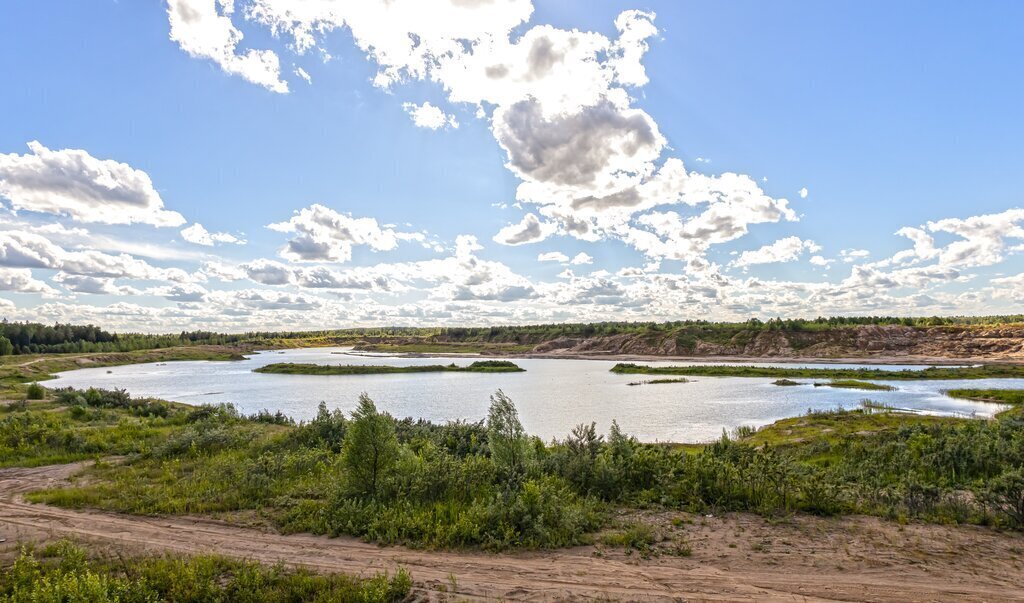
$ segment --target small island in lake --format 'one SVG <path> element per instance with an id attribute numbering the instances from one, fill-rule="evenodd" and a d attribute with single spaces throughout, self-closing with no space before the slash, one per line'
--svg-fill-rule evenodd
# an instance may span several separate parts
<path id="1" fill-rule="evenodd" d="M 632 386 L 655 384 L 685 383 L 689 383 L 690 380 L 683 378 L 666 378 L 664 379 L 657 379 L 633 382 L 628 383 L 627 385 Z"/>
<path id="2" fill-rule="evenodd" d="M 841 379 L 823 383 L 814 383 L 815 388 L 824 386 L 836 388 L 855 389 L 874 391 L 895 391 L 897 388 L 893 386 L 851 379 Z"/>
<path id="3" fill-rule="evenodd" d="M 253 372 L 279 374 L 316 375 L 356 375 L 435 372 L 477 372 L 486 373 L 509 372 L 522 372 L 526 371 L 511 361 L 487 360 L 485 361 L 476 361 L 467 366 L 458 366 L 454 363 L 447 365 L 424 365 L 402 366 L 376 365 L 323 365 L 304 363 L 273 363 L 254 369 Z"/>

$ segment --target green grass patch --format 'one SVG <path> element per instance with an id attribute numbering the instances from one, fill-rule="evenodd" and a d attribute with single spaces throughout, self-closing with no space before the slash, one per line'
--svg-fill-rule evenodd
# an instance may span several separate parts
<path id="1" fill-rule="evenodd" d="M 0 569 L 0 601 L 15 603 L 43 601 L 92 602 L 139 601 L 260 601 L 278 603 L 303 601 L 369 603 L 388 603 L 406 600 L 413 588 L 409 573 L 401 569 L 392 576 L 382 573 L 369 577 L 360 577 L 341 574 L 320 574 L 304 569 L 289 569 L 281 565 L 271 566 L 214 555 L 184 556 L 173 555 L 105 558 L 67 540 L 62 540 L 37 550 L 25 545 L 12 566 Z"/>
<path id="2" fill-rule="evenodd" d="M 633 382 L 628 383 L 629 386 L 634 386 L 656 384 L 688 383 L 691 381 L 685 378 L 663 378 L 661 379 L 656 379 Z"/>
<path id="3" fill-rule="evenodd" d="M 635 550 L 643 552 L 650 550 L 652 546 L 660 540 L 658 533 L 652 525 L 640 522 L 626 524 L 621 529 L 601 535 L 601 542 L 607 545 L 621 547 L 627 550 Z"/>
<path id="4" fill-rule="evenodd" d="M 474 362 L 467 366 L 458 366 L 453 363 L 448 365 L 424 365 L 402 366 L 374 365 L 323 365 L 303 363 L 275 363 L 254 369 L 252 372 L 277 374 L 318 375 L 358 375 L 381 374 L 444 372 L 479 372 L 486 373 L 509 372 L 525 372 L 522 368 L 510 361 L 489 360 Z"/>
<path id="5" fill-rule="evenodd" d="M 875 412 L 887 408 L 867 408 L 844 411 L 810 412 L 803 416 L 784 419 L 758 429 L 742 441 L 755 446 L 797 446 L 810 449 L 813 442 L 827 442 L 831 444 L 838 444 L 849 438 L 863 439 L 872 437 L 881 433 L 915 426 L 932 427 L 955 426 L 963 423 L 963 419 L 893 412 Z"/>
<path id="6" fill-rule="evenodd" d="M 1024 389 L 976 389 L 963 388 L 946 390 L 945 393 L 951 397 L 986 402 L 991 402 L 1003 404 L 1019 405 L 1024 404 Z"/>
<path id="7" fill-rule="evenodd" d="M 51 401 L 25 401 L 11 405 L 0 406 L 0 467 L 41 465 L 73 462 L 100 456 L 136 454 L 147 450 L 187 423 L 192 409 L 186 406 L 148 399 L 132 399 L 121 391 L 92 389 L 81 392 L 58 390 Z"/>
<path id="8" fill-rule="evenodd" d="M 621 374 L 673 375 L 717 377 L 750 377 L 795 379 L 799 378 L 892 380 L 937 380 L 1003 378 L 1024 378 L 1024 365 L 983 365 L 971 367 L 932 367 L 916 370 L 888 370 L 868 368 L 847 369 L 837 368 L 762 367 L 738 365 L 701 365 L 657 367 L 628 363 L 617 363 L 610 371 Z"/>
<path id="9" fill-rule="evenodd" d="M 894 391 L 898 388 L 894 386 L 850 379 L 841 379 L 832 381 L 825 383 L 814 383 L 815 387 L 823 386 L 846 389 L 855 389 L 871 391 Z"/>
<path id="10" fill-rule="evenodd" d="M 802 383 L 788 379 L 779 379 L 775 381 L 774 380 L 773 385 L 780 386 L 797 386 Z"/>

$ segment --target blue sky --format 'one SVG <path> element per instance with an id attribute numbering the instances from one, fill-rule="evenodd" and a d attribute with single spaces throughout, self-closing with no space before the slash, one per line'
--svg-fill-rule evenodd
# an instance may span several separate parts
<path id="1" fill-rule="evenodd" d="M 0 311 L 11 319 L 88 321 L 133 330 L 296 328 L 383 324 L 482 324 L 588 320 L 727 319 L 828 314 L 974 314 L 1020 312 L 1024 294 L 1024 204 L 1014 175 L 1024 159 L 1024 41 L 1017 30 L 1024 8 L 1018 2 L 588 2 L 401 0 L 360 4 L 287 0 L 154 0 L 142 2 L 13 2 L 0 9 L 0 116 Z"/>

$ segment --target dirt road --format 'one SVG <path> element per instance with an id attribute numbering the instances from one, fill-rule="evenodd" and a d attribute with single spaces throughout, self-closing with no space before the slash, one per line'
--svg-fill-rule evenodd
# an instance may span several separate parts
<path id="1" fill-rule="evenodd" d="M 218 553 L 234 557 L 363 575 L 403 567 L 409 570 L 425 598 L 442 599 L 441 586 L 462 600 L 581 600 L 593 598 L 642 601 L 1024 601 L 1024 536 L 976 528 L 897 524 L 863 517 L 832 520 L 804 517 L 773 523 L 756 516 L 739 514 L 722 517 L 682 516 L 694 522 L 678 529 L 670 527 L 670 515 L 648 515 L 643 519 L 663 525 L 670 538 L 690 543 L 693 556 L 682 557 L 665 554 L 646 560 L 618 549 L 591 546 L 553 552 L 506 554 L 428 552 L 395 547 L 384 548 L 352 539 L 278 534 L 192 517 L 140 517 L 89 511 L 76 511 L 26 503 L 20 496 L 25 492 L 58 484 L 82 468 L 82 463 L 38 468 L 0 470 L 0 540 L 0 552 L 10 552 L 15 542 L 70 536 L 97 544 L 104 549 L 137 552 Z"/>

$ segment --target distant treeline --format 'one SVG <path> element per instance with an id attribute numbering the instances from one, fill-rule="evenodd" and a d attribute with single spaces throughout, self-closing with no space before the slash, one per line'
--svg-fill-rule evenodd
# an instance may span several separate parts
<path id="1" fill-rule="evenodd" d="M 0 355 L 43 353 L 120 352 L 198 344 L 229 344 L 271 342 L 275 340 L 316 339 L 337 341 L 375 339 L 414 338 L 439 342 L 538 343 L 562 337 L 589 337 L 634 334 L 657 336 L 675 332 L 682 341 L 697 336 L 707 340 L 725 339 L 739 332 L 755 333 L 760 331 L 817 332 L 862 325 L 927 327 L 950 326 L 979 326 L 1024 323 L 1024 314 L 999 316 L 913 317 L 820 317 L 813 319 L 772 319 L 765 321 L 755 318 L 742 322 L 716 322 L 697 320 L 661 322 L 624 322 L 564 323 L 512 326 L 470 327 L 384 327 L 282 332 L 260 331 L 232 334 L 224 334 L 207 331 L 184 331 L 176 334 L 112 333 L 94 325 L 52 324 L 0 321 Z"/>
<path id="2" fill-rule="evenodd" d="M 53 325 L 27 322 L 9 322 L 3 319 L 0 323 L 0 355 L 44 353 L 121 352 L 197 344 L 232 344 L 246 339 L 247 335 L 224 334 L 202 331 L 182 332 L 178 334 L 156 335 L 133 333 L 112 333 L 93 325 L 77 325 L 57 323 Z"/>
<path id="3" fill-rule="evenodd" d="M 896 325 L 917 327 L 990 325 L 1024 323 L 1024 314 L 999 316 L 915 317 L 894 317 L 878 316 L 856 317 L 820 317 L 813 319 L 787 319 L 775 318 L 764 321 L 754 318 L 741 322 L 717 322 L 701 320 L 659 322 L 608 322 L 567 324 L 563 323 L 519 326 L 471 327 L 455 327 L 434 329 L 439 339 L 497 341 L 504 339 L 514 340 L 518 336 L 579 336 L 586 337 L 677 330 L 692 327 L 714 330 L 741 330 L 807 332 L 822 331 L 835 328 L 869 325 L 881 326 Z"/>

